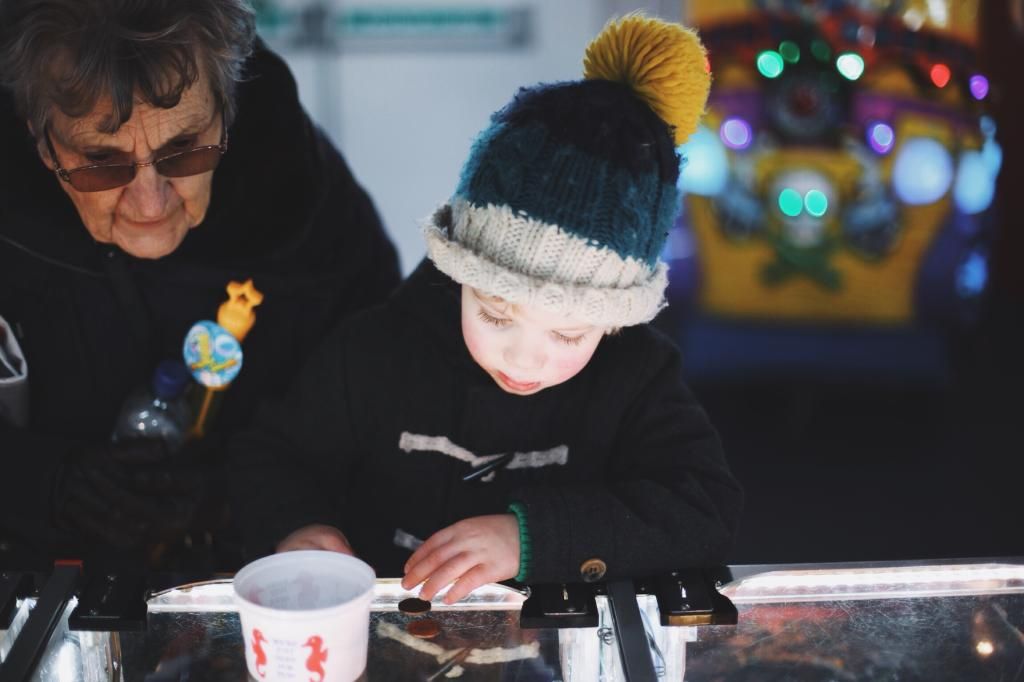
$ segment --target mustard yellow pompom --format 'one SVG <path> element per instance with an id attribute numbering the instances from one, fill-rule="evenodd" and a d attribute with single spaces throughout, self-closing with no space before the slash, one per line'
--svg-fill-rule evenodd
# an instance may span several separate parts
<path id="1" fill-rule="evenodd" d="M 710 86 L 710 75 L 705 50 L 696 33 L 680 25 L 636 14 L 632 14 L 610 22 L 586 49 L 584 60 L 584 78 L 622 82 L 633 89 L 674 131 L 675 144 L 682 144 L 696 129 L 704 110 Z"/>

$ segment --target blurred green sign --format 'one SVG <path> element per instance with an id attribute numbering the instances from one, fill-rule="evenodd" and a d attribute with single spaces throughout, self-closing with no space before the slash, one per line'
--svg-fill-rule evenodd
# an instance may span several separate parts
<path id="1" fill-rule="evenodd" d="M 269 0 L 256 4 L 258 25 L 261 33 L 270 40 L 296 46 L 349 50 L 384 50 L 393 51 L 425 49 L 453 50 L 518 48 L 529 44 L 532 33 L 532 10 L 527 7 L 414 7 L 373 5 L 335 8 L 324 2 L 284 8 Z"/>

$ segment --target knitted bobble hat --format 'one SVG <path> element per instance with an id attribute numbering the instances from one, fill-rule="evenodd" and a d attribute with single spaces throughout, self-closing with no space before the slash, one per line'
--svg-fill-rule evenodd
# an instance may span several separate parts
<path id="1" fill-rule="evenodd" d="M 704 108 L 711 82 L 704 49 L 694 33 L 680 25 L 631 14 L 609 24 L 585 51 L 584 80 L 537 86 L 520 90 L 511 102 L 492 116 L 490 125 L 475 141 L 453 197 L 429 219 L 424 227 L 428 253 L 436 267 L 456 281 L 505 300 L 575 317 L 598 327 L 622 327 L 650 321 L 663 306 L 668 267 L 658 258 L 679 205 L 677 147 L 693 133 Z"/>

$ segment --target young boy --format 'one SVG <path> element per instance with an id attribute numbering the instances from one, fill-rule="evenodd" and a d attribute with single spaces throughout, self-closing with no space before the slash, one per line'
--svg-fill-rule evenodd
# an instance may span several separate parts
<path id="1" fill-rule="evenodd" d="M 335 330 L 308 364 L 286 398 L 234 444 L 236 514 L 255 552 L 318 548 L 358 554 L 384 576 L 403 574 L 406 589 L 424 582 L 420 595 L 427 600 L 454 582 L 444 600 L 452 604 L 483 583 L 513 578 L 534 583 L 642 577 L 681 567 L 723 562 L 733 539 L 742 492 L 727 468 L 716 433 L 680 378 L 680 357 L 672 342 L 645 324 L 663 307 L 667 271 L 658 257 L 679 204 L 677 146 L 695 129 L 710 86 L 703 47 L 690 31 L 658 20 L 631 16 L 610 24 L 586 51 L 585 80 L 522 89 L 475 142 L 453 198 L 424 226 L 429 255 L 388 303 L 352 318 Z"/>

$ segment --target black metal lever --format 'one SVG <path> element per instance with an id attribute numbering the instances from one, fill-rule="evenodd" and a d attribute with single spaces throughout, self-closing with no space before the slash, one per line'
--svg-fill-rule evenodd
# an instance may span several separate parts
<path id="1" fill-rule="evenodd" d="M 728 598 L 718 592 L 709 576 L 700 569 L 685 569 L 655 578 L 652 582 L 651 589 L 657 600 L 661 624 L 675 626 L 736 624 L 738 615 L 735 607 Z"/>
<path id="2" fill-rule="evenodd" d="M 598 623 L 597 607 L 592 586 L 587 584 L 569 584 L 543 584 L 530 586 L 530 597 L 523 603 L 520 614 L 520 627 L 525 628 L 574 628 L 597 627 Z"/>
<path id="3" fill-rule="evenodd" d="M 637 601 L 637 594 L 633 581 L 629 580 L 610 581 L 607 585 L 608 599 L 620 652 L 625 680 L 629 682 L 657 682 L 658 678 L 647 635 Z"/>
<path id="4" fill-rule="evenodd" d="M 17 600 L 25 597 L 30 593 L 33 581 L 30 573 L 0 572 L 0 631 L 9 629 L 16 613 Z"/>
<path id="5" fill-rule="evenodd" d="M 22 682 L 30 678 L 32 671 L 38 663 L 53 632 L 60 621 L 76 587 L 81 569 L 81 562 L 58 562 L 42 589 L 38 600 L 10 651 L 8 656 L 0 667 L 0 682 Z"/>

